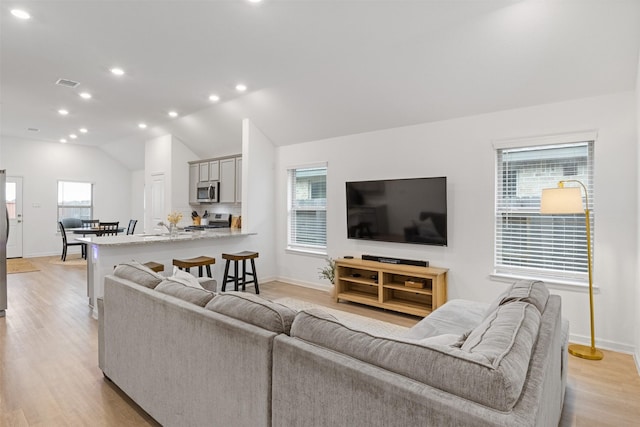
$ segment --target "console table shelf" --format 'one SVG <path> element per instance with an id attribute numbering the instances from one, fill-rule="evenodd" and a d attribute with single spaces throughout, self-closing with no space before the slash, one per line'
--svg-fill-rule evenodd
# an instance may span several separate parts
<path id="1" fill-rule="evenodd" d="M 356 259 L 337 259 L 336 264 L 336 301 L 342 300 L 354 302 L 424 317 L 446 302 L 447 296 L 447 269 L 431 267 L 423 267 L 385 263 Z M 404 285 L 407 281 L 424 283 L 424 288 L 416 288 Z"/>

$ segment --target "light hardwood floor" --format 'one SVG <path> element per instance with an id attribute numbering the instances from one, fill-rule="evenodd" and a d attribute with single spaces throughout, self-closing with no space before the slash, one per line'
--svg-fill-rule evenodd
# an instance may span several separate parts
<path id="1" fill-rule="evenodd" d="M 105 380 L 97 365 L 97 321 L 91 318 L 91 311 L 87 304 L 84 267 L 54 264 L 57 257 L 30 258 L 41 271 L 13 274 L 8 277 L 9 307 L 6 318 L 0 318 L 0 426 L 153 426 L 158 425 L 109 381 Z M 569 357 L 569 381 L 561 426 L 640 426 L 640 378 L 630 355 L 606 351 L 604 360 L 595 362 Z M 348 303 L 335 303 L 327 293 L 276 282 L 261 284 L 261 295 L 268 298 L 290 297 L 410 327 L 420 319 L 413 317 Z"/>

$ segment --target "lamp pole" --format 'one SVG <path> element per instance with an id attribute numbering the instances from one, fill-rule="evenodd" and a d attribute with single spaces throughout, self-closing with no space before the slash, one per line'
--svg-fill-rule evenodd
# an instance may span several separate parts
<path id="1" fill-rule="evenodd" d="M 592 273 L 591 235 L 590 222 L 590 214 L 588 200 L 588 194 L 586 186 L 580 181 L 576 180 L 563 180 L 558 183 L 558 188 L 564 188 L 564 183 L 576 183 L 580 185 L 584 191 L 585 195 L 585 214 L 586 228 L 587 246 L 588 268 L 589 291 L 590 309 L 590 320 L 591 342 L 590 347 L 582 345 L 574 344 L 570 345 L 568 350 L 570 354 L 582 358 L 592 360 L 601 360 L 604 356 L 602 352 L 595 347 L 594 318 L 593 284 Z"/>

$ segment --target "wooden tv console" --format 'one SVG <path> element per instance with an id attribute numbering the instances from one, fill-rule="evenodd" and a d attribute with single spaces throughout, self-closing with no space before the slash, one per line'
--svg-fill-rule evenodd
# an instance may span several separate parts
<path id="1" fill-rule="evenodd" d="M 354 302 L 424 317 L 447 301 L 447 269 L 431 267 L 424 267 L 368 261 L 360 259 L 341 259 L 336 260 L 335 284 L 336 288 L 336 301 L 342 300 Z M 424 283 L 423 288 L 412 286 L 420 286 Z"/>

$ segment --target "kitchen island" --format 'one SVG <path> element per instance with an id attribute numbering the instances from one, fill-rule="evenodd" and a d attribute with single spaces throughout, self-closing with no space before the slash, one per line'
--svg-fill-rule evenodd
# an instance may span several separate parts
<path id="1" fill-rule="evenodd" d="M 96 299 L 103 296 L 104 282 L 104 277 L 112 272 L 115 266 L 120 263 L 134 260 L 143 263 L 153 261 L 164 265 L 166 275 L 171 275 L 173 268 L 172 261 L 176 258 L 184 259 L 199 256 L 207 256 L 216 258 L 216 265 L 212 267 L 214 278 L 221 284 L 223 276 L 224 266 L 220 266 L 222 253 L 236 252 L 251 249 L 251 244 L 246 240 L 251 236 L 256 234 L 243 232 L 239 229 L 214 229 L 201 231 L 185 232 L 180 232 L 174 235 L 166 234 L 147 234 L 104 236 L 90 236 L 75 239 L 87 244 L 87 291 L 90 305 L 93 309 L 93 317 L 98 318 Z"/>

